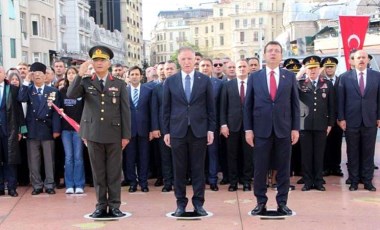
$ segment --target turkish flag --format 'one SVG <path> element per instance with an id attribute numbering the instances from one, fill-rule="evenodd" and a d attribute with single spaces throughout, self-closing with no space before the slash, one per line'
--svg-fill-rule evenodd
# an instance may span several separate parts
<path id="1" fill-rule="evenodd" d="M 79 132 L 80 128 L 80 125 L 73 119 L 67 115 L 52 102 L 49 102 L 49 106 L 51 106 L 55 109 L 57 113 L 63 117 L 74 129 L 77 132 Z"/>
<path id="2" fill-rule="evenodd" d="M 354 50 L 359 50 L 363 48 L 364 43 L 369 21 L 369 16 L 339 16 L 340 25 L 344 52 L 347 70 L 350 70 L 349 57 L 350 59 L 350 52 Z"/>

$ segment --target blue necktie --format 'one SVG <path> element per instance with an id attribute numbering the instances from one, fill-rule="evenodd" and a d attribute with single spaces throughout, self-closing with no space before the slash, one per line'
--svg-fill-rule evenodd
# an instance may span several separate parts
<path id="1" fill-rule="evenodd" d="M 134 89 L 132 100 L 135 107 L 137 107 L 138 101 L 139 97 L 138 99 L 138 89 Z"/>
<path id="2" fill-rule="evenodd" d="M 2 105 L 3 94 L 4 92 L 3 85 L 0 85 L 0 105 Z"/>
<path id="3" fill-rule="evenodd" d="M 42 93 L 42 88 L 38 88 L 37 91 L 38 96 L 41 101 Z"/>
<path id="4" fill-rule="evenodd" d="M 191 92 L 191 81 L 190 81 L 191 79 L 189 75 L 188 74 L 185 78 L 185 94 L 188 102 L 190 102 Z"/>

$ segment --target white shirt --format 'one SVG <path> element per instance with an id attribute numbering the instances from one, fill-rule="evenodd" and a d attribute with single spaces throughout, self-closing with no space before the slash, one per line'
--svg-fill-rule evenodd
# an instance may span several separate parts
<path id="1" fill-rule="evenodd" d="M 130 85 L 131 87 L 131 97 L 133 101 L 133 97 L 135 89 L 137 89 L 137 93 L 138 97 L 136 98 L 139 98 L 140 93 L 140 89 L 141 85 L 140 83 L 137 87 L 132 87 L 134 86 Z"/>
<path id="2" fill-rule="evenodd" d="M 360 87 L 360 72 L 364 73 L 363 74 L 364 85 L 364 89 L 366 88 L 366 84 L 367 80 L 366 81 L 367 77 L 367 69 L 366 69 L 362 71 L 361 71 L 357 69 L 356 70 L 358 84 Z"/>
<path id="3" fill-rule="evenodd" d="M 38 88 L 41 88 L 41 95 L 43 95 L 45 84 L 41 85 L 43 86 L 38 87 L 35 85 L 36 91 L 38 94 Z"/>
<path id="4" fill-rule="evenodd" d="M 4 80 L 1 84 L 0 82 L 0 97 L 1 99 L 0 103 L 1 105 L 2 101 L 4 93 L 4 85 L 5 87 Z"/>
<path id="5" fill-rule="evenodd" d="M 267 80 L 268 92 L 270 92 L 270 72 L 273 71 L 274 71 L 274 75 L 276 82 L 276 86 L 278 89 L 279 80 L 279 76 L 280 72 L 279 68 L 277 68 L 273 69 L 273 70 L 267 67 L 266 68 Z"/>

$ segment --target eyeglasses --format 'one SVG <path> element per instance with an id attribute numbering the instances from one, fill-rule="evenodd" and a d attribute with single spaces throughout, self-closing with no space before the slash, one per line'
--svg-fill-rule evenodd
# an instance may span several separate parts
<path id="1" fill-rule="evenodd" d="M 217 66 L 222 67 L 223 65 L 223 63 L 216 63 L 212 65 L 215 67 L 219 67 Z"/>

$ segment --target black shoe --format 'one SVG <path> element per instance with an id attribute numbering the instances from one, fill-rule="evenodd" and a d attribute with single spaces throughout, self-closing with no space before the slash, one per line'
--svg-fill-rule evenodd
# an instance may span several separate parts
<path id="1" fill-rule="evenodd" d="M 210 190 L 214 191 L 218 191 L 219 189 L 217 185 L 218 184 L 210 184 Z"/>
<path id="2" fill-rule="evenodd" d="M 181 217 L 185 212 L 185 208 L 183 207 L 177 207 L 177 208 L 173 214 L 175 217 Z"/>
<path id="3" fill-rule="evenodd" d="M 285 204 L 280 204 L 277 209 L 277 212 L 283 215 L 287 215 L 288 216 L 292 215 L 292 210 L 288 208 Z"/>
<path id="4" fill-rule="evenodd" d="M 141 187 L 141 191 L 144 192 L 149 192 L 149 189 L 146 185 L 145 187 Z"/>
<path id="5" fill-rule="evenodd" d="M 323 185 L 319 185 L 314 187 L 316 188 L 314 189 L 321 191 L 326 191 L 326 189 Z"/>
<path id="6" fill-rule="evenodd" d="M 374 192 L 376 191 L 376 187 L 374 187 L 372 183 L 368 183 L 370 184 L 365 184 L 364 186 L 364 190 L 365 189 L 369 191 Z"/>
<path id="7" fill-rule="evenodd" d="M 194 211 L 197 215 L 202 216 L 207 216 L 208 214 L 202 206 L 196 206 Z"/>
<path id="8" fill-rule="evenodd" d="M 137 185 L 131 185 L 128 191 L 131 193 L 138 191 L 137 190 Z"/>
<path id="9" fill-rule="evenodd" d="M 358 190 L 358 184 L 352 183 L 349 188 L 350 191 L 354 191 Z"/>
<path id="10" fill-rule="evenodd" d="M 296 189 L 295 186 L 296 185 L 289 185 L 289 191 L 292 191 Z"/>
<path id="11" fill-rule="evenodd" d="M 251 191 L 252 189 L 250 184 L 249 183 L 245 183 L 243 186 L 243 191 Z"/>
<path id="12" fill-rule="evenodd" d="M 43 190 L 41 189 L 33 189 L 32 193 L 30 194 L 33 195 L 37 195 L 43 192 Z"/>
<path id="13" fill-rule="evenodd" d="M 374 169 L 377 170 L 380 168 L 376 165 L 374 165 Z"/>
<path id="14" fill-rule="evenodd" d="M 225 185 L 229 183 L 228 179 L 224 178 L 220 181 L 220 185 Z"/>
<path id="15" fill-rule="evenodd" d="M 154 186 L 157 187 L 164 185 L 163 184 L 163 179 L 161 178 L 159 178 L 155 181 Z"/>
<path id="16" fill-rule="evenodd" d="M 263 215 L 265 214 L 267 210 L 266 208 L 266 204 L 262 203 L 263 204 L 257 204 L 257 206 L 251 211 L 251 215 L 255 216 L 258 215 Z"/>
<path id="17" fill-rule="evenodd" d="M 131 185 L 130 184 L 130 182 L 128 181 L 123 180 L 121 183 L 122 188 L 123 187 Z"/>
<path id="18" fill-rule="evenodd" d="M 302 191 L 309 191 L 311 188 L 311 186 L 305 185 L 304 185 L 301 190 Z"/>
<path id="19" fill-rule="evenodd" d="M 302 177 L 295 183 L 300 184 L 304 184 L 304 181 Z"/>
<path id="20" fill-rule="evenodd" d="M 112 208 L 111 210 L 110 208 L 108 215 L 111 217 L 115 217 L 117 218 L 125 216 L 125 215 L 127 215 L 122 212 L 117 208 Z"/>
<path id="21" fill-rule="evenodd" d="M 351 184 L 352 182 L 352 181 L 349 177 L 345 182 L 345 184 Z"/>
<path id="22" fill-rule="evenodd" d="M 322 184 L 326 184 L 326 182 L 323 178 L 322 180 Z"/>
<path id="23" fill-rule="evenodd" d="M 17 197 L 18 195 L 17 191 L 15 189 L 12 189 L 8 190 L 8 195 L 12 197 Z"/>
<path id="24" fill-rule="evenodd" d="M 51 188 L 45 190 L 46 193 L 51 195 L 56 194 L 55 190 Z"/>
<path id="25" fill-rule="evenodd" d="M 228 191 L 232 192 L 237 191 L 238 187 L 237 184 L 231 184 L 228 189 Z"/>
<path id="26" fill-rule="evenodd" d="M 90 216 L 90 217 L 95 218 L 102 218 L 108 216 L 107 211 L 104 209 L 96 209 Z"/>
<path id="27" fill-rule="evenodd" d="M 162 192 L 168 192 L 172 191 L 172 186 L 170 185 L 166 185 L 162 188 Z"/>
<path id="28" fill-rule="evenodd" d="M 0 196 L 1 196 L 5 195 L 5 191 L 4 190 L 0 190 Z"/>

